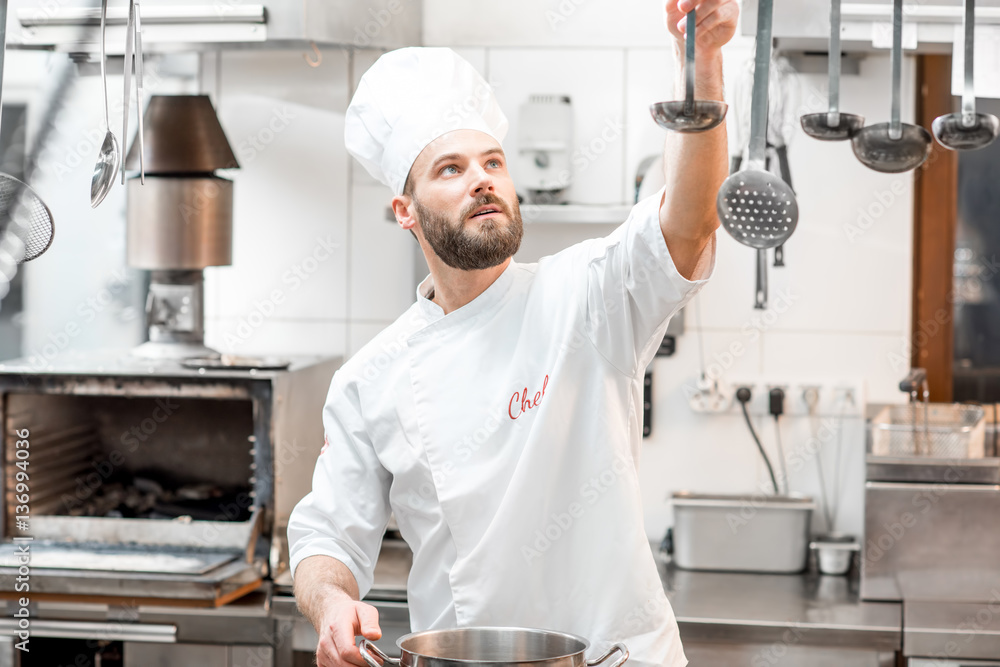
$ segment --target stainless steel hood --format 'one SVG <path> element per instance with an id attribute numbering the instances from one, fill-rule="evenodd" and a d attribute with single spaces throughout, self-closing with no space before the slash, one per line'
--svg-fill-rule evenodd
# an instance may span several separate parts
<path id="1" fill-rule="evenodd" d="M 420 44 L 422 32 L 422 0 L 375 0 L 371 3 L 352 0 L 275 0 L 253 3 L 240 0 L 144 0 L 141 5 L 144 50 L 148 52 L 197 51 L 223 49 L 301 47 L 314 43 L 321 47 L 395 48 Z M 7 29 L 7 45 L 12 48 L 47 49 L 80 53 L 98 51 L 99 0 L 67 0 L 57 3 L 40 0 L 11 0 Z M 123 51 L 127 4 L 124 0 L 112 0 L 108 10 L 108 53 L 118 56 Z"/>
<path id="2" fill-rule="evenodd" d="M 907 0 L 904 4 L 904 49 L 921 53 L 950 53 L 956 29 L 962 22 L 962 0 Z M 774 0 L 773 34 L 784 51 L 816 51 L 825 53 L 828 49 L 830 0 Z M 842 3 L 842 48 L 848 52 L 864 52 L 881 50 L 878 44 L 891 38 L 891 22 L 892 2 L 885 0 L 857 0 Z M 976 9 L 977 25 L 1000 25 L 1000 0 L 978 0 Z M 758 0 L 743 0 L 741 34 L 751 36 L 755 33 Z"/>

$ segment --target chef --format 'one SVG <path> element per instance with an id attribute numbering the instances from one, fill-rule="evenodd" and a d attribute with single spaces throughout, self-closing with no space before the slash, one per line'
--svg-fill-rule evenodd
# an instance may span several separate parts
<path id="1" fill-rule="evenodd" d="M 318 666 L 364 665 L 355 637 L 380 638 L 377 610 L 360 601 L 370 589 L 384 531 L 392 513 L 414 556 L 406 590 L 413 631 L 472 626 L 518 626 L 569 632 L 591 640 L 590 659 L 620 640 L 631 650 L 630 665 L 680 667 L 687 663 L 645 532 L 637 473 L 641 433 L 642 378 L 671 318 L 702 287 L 715 265 L 716 195 L 728 169 L 725 126 L 700 134 L 670 134 L 664 148 L 666 187 L 633 207 L 628 219 L 610 236 L 583 242 L 531 265 L 512 261 L 523 235 L 517 197 L 502 143 L 508 124 L 487 83 L 464 59 L 443 48 L 405 48 L 384 54 L 363 76 L 347 112 L 345 135 L 348 150 L 374 176 L 393 190 L 392 208 L 399 226 L 415 235 L 430 268 L 414 305 L 345 364 L 333 379 L 323 413 L 325 439 L 309 492 L 291 514 L 288 533 L 296 599 L 319 633 Z M 736 0 L 668 0 L 665 15 L 682 63 L 684 13 L 698 9 L 698 99 L 723 100 L 721 48 L 735 32 L 738 8 Z"/>

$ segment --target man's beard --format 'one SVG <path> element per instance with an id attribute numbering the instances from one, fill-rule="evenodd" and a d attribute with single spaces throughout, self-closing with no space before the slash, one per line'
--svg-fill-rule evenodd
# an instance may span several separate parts
<path id="1" fill-rule="evenodd" d="M 417 215 L 425 238 L 438 257 L 450 267 L 467 271 L 488 269 L 499 265 L 515 254 L 519 248 L 523 235 L 523 226 L 519 206 L 515 200 L 513 211 L 500 196 L 488 193 L 481 196 L 461 213 L 457 223 L 450 217 L 427 209 L 414 199 Z M 506 225 L 501 219 L 489 218 L 476 222 L 468 217 L 478 209 L 487 205 L 495 206 L 507 219 Z M 471 225 L 466 226 L 467 218 Z"/>

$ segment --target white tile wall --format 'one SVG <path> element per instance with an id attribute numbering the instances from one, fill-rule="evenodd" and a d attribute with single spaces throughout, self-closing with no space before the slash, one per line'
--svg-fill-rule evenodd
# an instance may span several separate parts
<path id="1" fill-rule="evenodd" d="M 621 182 L 625 149 L 624 116 L 624 51 L 609 49 L 490 49 L 488 56 L 488 70 L 499 102 L 510 122 L 510 130 L 504 146 L 515 183 L 521 189 L 516 167 L 520 159 L 518 151 L 519 108 L 533 94 L 564 94 L 571 96 L 574 118 L 573 162 L 584 162 L 586 167 L 573 167 L 573 182 L 568 193 L 569 200 L 579 203 L 594 204 L 622 203 L 625 197 Z"/>
<path id="2" fill-rule="evenodd" d="M 414 301 L 413 285 L 409 277 L 413 275 L 414 247 L 418 244 L 409 232 L 386 220 L 386 208 L 392 197 L 391 189 L 381 185 L 369 186 L 356 185 L 353 189 L 353 212 L 351 225 L 351 264 L 350 299 L 352 320 L 369 320 L 392 321 Z"/>

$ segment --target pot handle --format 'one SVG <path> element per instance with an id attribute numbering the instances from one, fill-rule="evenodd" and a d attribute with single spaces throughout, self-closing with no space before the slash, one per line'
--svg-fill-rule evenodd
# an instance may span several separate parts
<path id="1" fill-rule="evenodd" d="M 609 667 L 620 667 L 629 659 L 629 652 L 624 643 L 616 643 L 604 654 L 595 660 L 587 661 L 588 667 L 594 667 L 601 664 L 611 656 L 614 652 L 620 652 L 621 657 Z"/>
<path id="2" fill-rule="evenodd" d="M 384 667 L 372 655 L 372 653 L 383 661 L 384 664 L 393 665 L 400 665 L 402 658 L 392 658 L 388 656 L 379 649 L 371 642 L 365 638 L 359 646 L 360 653 L 367 664 L 371 667 Z"/>

